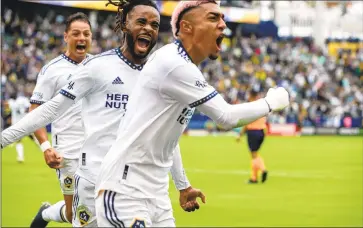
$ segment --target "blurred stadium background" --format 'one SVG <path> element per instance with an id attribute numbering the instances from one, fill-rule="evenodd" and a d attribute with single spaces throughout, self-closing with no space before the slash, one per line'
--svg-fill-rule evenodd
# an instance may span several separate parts
<path id="1" fill-rule="evenodd" d="M 261 150 L 272 176 L 265 185 L 252 186 L 246 185 L 249 169 L 249 156 L 245 140 L 240 144 L 236 144 L 232 136 L 239 130 L 224 132 L 214 126 L 203 113 L 195 113 L 181 141 L 181 146 L 185 168 L 193 185 L 205 191 L 208 202 L 199 212 L 191 214 L 185 213 L 178 207 L 177 194 L 172 184 L 170 190 L 178 226 L 326 226 L 363 227 L 362 193 L 363 109 L 363 3 L 358 1 L 245 1 L 222 0 L 221 5 L 226 16 L 228 37 L 223 41 L 223 52 L 217 61 L 205 61 L 199 66 L 206 78 L 224 97 L 230 104 L 247 101 L 248 91 L 255 90 L 264 93 L 269 88 L 277 85 L 287 88 L 292 98 L 291 107 L 282 112 L 268 116 L 268 137 Z M 11 95 L 21 94 L 30 97 L 35 85 L 38 73 L 43 65 L 63 52 L 65 47 L 63 39 L 64 22 L 68 15 L 80 11 L 90 16 L 93 32 L 93 41 L 91 53 L 95 54 L 119 46 L 119 37 L 113 33 L 115 8 L 111 6 L 105 7 L 105 1 L 84 1 L 2 0 L 1 5 L 1 74 L 2 129 L 11 124 L 11 112 L 6 104 Z M 25 164 L 16 164 L 15 149 L 10 147 L 2 151 L 2 226 L 28 226 L 42 201 L 57 202 L 61 197 L 54 170 L 48 169 L 37 146 L 25 138 Z M 177 1 L 157 1 L 162 16 L 159 39 L 156 49 L 172 40 L 169 23 L 171 13 Z M 54 227 L 67 225 L 52 223 Z"/>

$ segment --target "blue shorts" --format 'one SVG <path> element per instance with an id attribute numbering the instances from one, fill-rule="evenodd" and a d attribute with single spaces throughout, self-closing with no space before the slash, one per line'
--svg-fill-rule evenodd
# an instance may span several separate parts
<path id="1" fill-rule="evenodd" d="M 258 151 L 264 140 L 264 135 L 265 137 L 264 130 L 247 130 L 248 145 L 251 152 L 256 151 Z"/>

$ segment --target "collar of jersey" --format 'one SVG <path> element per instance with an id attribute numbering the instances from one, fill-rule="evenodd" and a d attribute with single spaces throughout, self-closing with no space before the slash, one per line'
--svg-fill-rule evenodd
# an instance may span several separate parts
<path id="1" fill-rule="evenodd" d="M 63 56 L 61 57 L 73 64 L 78 65 L 78 63 L 70 58 L 64 54 L 60 55 Z"/>
<path id="2" fill-rule="evenodd" d="M 144 65 L 143 64 L 141 65 L 137 65 L 131 62 L 124 56 L 120 50 L 120 48 L 116 48 L 115 50 L 120 59 L 124 61 L 127 65 L 129 65 L 132 69 L 141 71 L 142 70 Z"/>
<path id="3" fill-rule="evenodd" d="M 176 44 L 178 48 L 178 54 L 182 56 L 180 57 L 183 57 L 186 61 L 194 63 L 193 62 L 191 58 L 185 49 L 180 40 L 176 40 L 175 39 L 174 44 Z"/>

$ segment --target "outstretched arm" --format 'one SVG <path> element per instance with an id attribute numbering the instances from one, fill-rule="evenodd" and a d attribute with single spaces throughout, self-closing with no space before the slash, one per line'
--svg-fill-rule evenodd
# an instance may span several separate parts
<path id="1" fill-rule="evenodd" d="M 229 129 L 243 126 L 265 116 L 271 111 L 277 111 L 286 107 L 289 103 L 289 97 L 287 92 L 284 88 L 280 87 L 276 89 L 270 89 L 265 97 L 256 101 L 234 105 L 228 104 L 216 90 L 206 82 L 199 69 L 194 64 L 188 64 L 179 66 L 170 72 L 162 82 L 159 90 L 166 100 L 175 100 L 192 108 L 197 108 L 213 120 L 220 126 L 226 129 Z"/>
<path id="2" fill-rule="evenodd" d="M 49 101 L 45 103 L 28 114 L 14 125 L 10 127 L 2 132 L 2 142 L 1 140 L 2 148 L 14 142 L 19 140 L 25 136 L 37 130 L 38 129 L 43 127 L 55 120 L 59 116 L 65 112 L 69 107 L 73 105 L 74 101 L 60 94 Z"/>
<path id="3" fill-rule="evenodd" d="M 93 91 L 95 83 L 93 78 L 89 74 L 89 68 L 81 65 L 76 71 L 73 77 L 76 79 L 72 80 L 60 90 L 59 94 L 50 100 L 26 115 L 26 116 L 14 125 L 7 129 L 2 132 L 2 142 L 1 140 L 2 148 L 10 144 L 35 131 L 40 128 L 44 127 L 53 121 L 71 107 L 73 104 L 81 99 L 89 93 Z"/>
<path id="4" fill-rule="evenodd" d="M 229 104 L 218 94 L 212 99 L 207 102 L 200 105 L 198 109 L 209 117 L 219 125 L 226 129 L 229 129 L 243 126 L 256 120 L 262 117 L 267 115 L 270 111 L 269 106 L 265 99 L 261 99 L 256 101 L 240 104 L 233 105 Z"/>

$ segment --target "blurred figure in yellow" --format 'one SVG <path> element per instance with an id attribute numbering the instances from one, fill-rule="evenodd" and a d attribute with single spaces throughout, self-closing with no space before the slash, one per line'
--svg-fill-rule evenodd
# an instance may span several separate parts
<path id="1" fill-rule="evenodd" d="M 267 179 L 267 175 L 268 173 L 265 166 L 263 158 L 259 154 L 259 150 L 263 142 L 265 137 L 265 132 L 263 131 L 267 128 L 266 121 L 266 117 L 263 117 L 249 124 L 242 128 L 237 138 L 237 142 L 240 142 L 241 136 L 245 133 L 247 133 L 247 138 L 249 149 L 251 153 L 251 176 L 248 182 L 252 184 L 258 183 L 258 174 L 260 170 L 261 174 L 261 182 L 264 183 Z M 260 99 L 258 92 L 252 90 L 249 94 L 248 102 L 251 102 Z"/>

